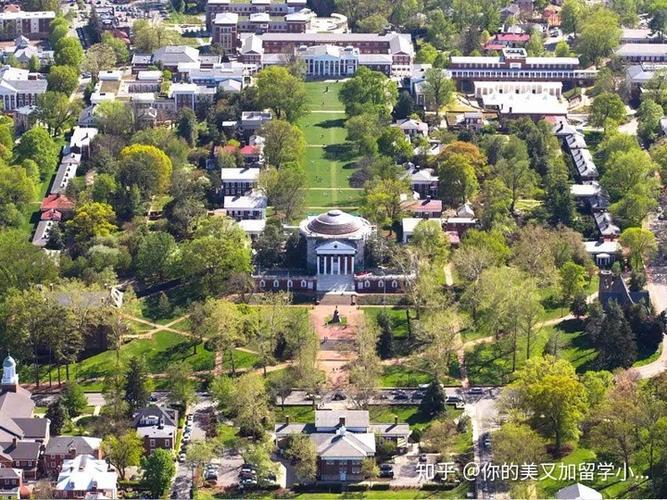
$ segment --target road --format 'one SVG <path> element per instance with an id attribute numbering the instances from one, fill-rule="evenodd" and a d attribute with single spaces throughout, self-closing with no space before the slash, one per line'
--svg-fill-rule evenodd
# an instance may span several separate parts
<path id="1" fill-rule="evenodd" d="M 496 404 L 501 388 L 491 388 L 485 390 L 484 394 L 476 396 L 466 395 L 466 402 L 465 413 L 469 415 L 471 420 L 474 456 L 474 459 L 480 470 L 491 461 L 492 457 L 491 450 L 483 445 L 484 435 L 498 428 L 498 410 Z M 493 484 L 483 480 L 481 474 L 478 474 L 476 480 L 477 498 L 482 499 L 494 498 L 494 493 Z"/>
<path id="2" fill-rule="evenodd" d="M 667 221 L 661 220 L 657 217 L 651 216 L 648 223 L 648 227 L 655 235 L 658 242 L 659 250 L 657 254 L 649 263 L 646 268 L 647 276 L 647 288 L 649 292 L 651 301 L 657 313 L 661 312 L 667 309 L 667 255 L 663 252 L 667 244 Z M 661 356 L 655 361 L 636 369 L 642 378 L 648 378 L 655 377 L 667 369 L 667 340 L 663 339 Z M 660 203 L 664 207 L 667 201 L 664 196 Z"/>
<path id="3" fill-rule="evenodd" d="M 425 392 L 425 388 L 385 388 L 377 391 L 378 395 L 369 402 L 370 405 L 415 405 L 420 403 Z M 346 394 L 341 389 L 323 394 L 318 400 L 318 407 L 323 407 L 338 403 L 345 407 L 349 402 Z M 306 391 L 298 390 L 294 390 L 285 399 L 284 406 L 293 406 L 312 405 L 312 400 Z M 445 387 L 445 392 L 447 396 L 464 396 L 463 389 L 459 387 Z M 276 404 L 281 405 L 282 401 L 277 397 Z"/>
<path id="4" fill-rule="evenodd" d="M 193 416 L 191 435 L 191 441 L 206 440 L 206 431 L 205 429 L 208 424 L 208 411 L 215 405 L 210 397 L 199 393 L 196 402 L 189 411 Z M 176 472 L 171 492 L 171 498 L 177 498 L 179 499 L 190 498 L 190 492 L 192 485 L 192 479 L 193 471 L 189 463 L 176 462 Z"/>

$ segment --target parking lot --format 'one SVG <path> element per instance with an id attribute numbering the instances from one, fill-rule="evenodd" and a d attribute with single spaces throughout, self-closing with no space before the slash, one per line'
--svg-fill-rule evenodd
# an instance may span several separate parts
<path id="1" fill-rule="evenodd" d="M 420 404 L 427 387 L 420 387 L 418 388 L 408 388 L 380 389 L 375 397 L 370 400 L 369 404 L 374 405 L 416 405 Z M 318 408 L 325 408 L 337 403 L 343 406 L 348 406 L 348 396 L 343 390 L 338 390 L 315 396 Z M 285 399 L 284 404 L 288 406 L 312 405 L 312 398 L 306 391 L 298 390 L 294 390 Z M 448 397 L 459 397 L 463 401 L 475 398 L 475 392 L 482 391 L 486 391 L 490 388 L 482 387 L 476 387 L 464 392 L 462 388 L 456 387 L 445 387 L 445 392 Z M 278 398 L 275 404 L 282 404 L 282 400 Z"/>

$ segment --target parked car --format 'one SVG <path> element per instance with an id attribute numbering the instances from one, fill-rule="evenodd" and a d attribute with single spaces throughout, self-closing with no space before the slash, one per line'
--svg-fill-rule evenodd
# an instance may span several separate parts
<path id="1" fill-rule="evenodd" d="M 180 463 L 184 463 L 186 459 L 186 453 L 182 452 L 181 452 L 178 457 L 179 464 Z"/>
<path id="2" fill-rule="evenodd" d="M 239 483 L 241 488 L 246 489 L 251 489 L 256 486 L 258 484 L 257 480 L 252 478 L 247 478 L 249 479 L 242 479 Z"/>
<path id="3" fill-rule="evenodd" d="M 420 463 L 424 463 L 428 462 L 428 459 L 427 454 L 423 453 L 419 455 L 418 460 Z"/>
<path id="4" fill-rule="evenodd" d="M 253 464 L 245 463 L 241 466 L 241 471 L 244 472 L 251 472 L 256 474 L 256 468 Z"/>
<path id="5" fill-rule="evenodd" d="M 409 399 L 409 395 L 402 391 L 395 391 L 393 394 L 394 399 L 399 400 L 405 400 Z"/>
<path id="6" fill-rule="evenodd" d="M 239 474 L 239 478 L 242 479 L 256 479 L 257 477 L 256 472 L 254 471 L 241 471 Z"/>
<path id="7" fill-rule="evenodd" d="M 332 400 L 337 401 L 341 401 L 346 400 L 346 395 L 340 392 L 336 392 L 333 396 Z"/>
<path id="8" fill-rule="evenodd" d="M 394 476 L 393 466 L 394 465 L 385 463 L 380 465 L 380 469 L 379 476 L 381 478 L 393 478 Z"/>
<path id="9" fill-rule="evenodd" d="M 485 448 L 490 449 L 491 447 L 491 438 L 490 433 L 486 433 L 482 435 L 481 440 L 482 438 L 482 443 Z"/>
<path id="10" fill-rule="evenodd" d="M 480 395 L 484 394 L 485 390 L 484 388 L 480 387 L 471 387 L 471 388 L 467 390 L 468 394 L 476 395 Z"/>
<path id="11" fill-rule="evenodd" d="M 460 402 L 463 402 L 463 400 L 460 396 L 456 395 L 452 396 L 447 396 L 445 400 L 445 402 L 446 404 L 455 405 Z"/>

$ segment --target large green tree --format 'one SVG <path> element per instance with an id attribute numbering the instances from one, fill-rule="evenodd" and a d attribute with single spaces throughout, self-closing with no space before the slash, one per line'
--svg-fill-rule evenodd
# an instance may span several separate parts
<path id="1" fill-rule="evenodd" d="M 356 73 L 354 77 L 344 82 L 339 91 L 339 97 L 345 107 L 346 113 L 350 116 L 358 115 L 364 112 L 370 112 L 386 116 L 388 116 L 395 105 L 398 97 L 398 92 L 396 84 L 382 73 L 374 71 L 362 66 Z"/>
<path id="2" fill-rule="evenodd" d="M 305 139 L 302 131 L 297 127 L 284 120 L 272 120 L 262 127 L 260 134 L 265 140 L 264 153 L 268 164 L 277 168 L 294 163 L 300 164 L 302 162 L 305 149 Z"/>
<path id="3" fill-rule="evenodd" d="M 303 81 L 289 72 L 284 66 L 269 66 L 258 73 L 256 77 L 257 93 L 257 101 L 262 108 L 270 108 L 274 113 L 276 118 L 294 122 L 307 111 L 307 96 Z"/>
<path id="4" fill-rule="evenodd" d="M 157 449 L 149 456 L 142 458 L 141 463 L 143 474 L 142 482 L 149 491 L 153 498 L 161 498 L 170 486 L 176 471 L 176 468 L 171 453 L 164 449 Z"/>

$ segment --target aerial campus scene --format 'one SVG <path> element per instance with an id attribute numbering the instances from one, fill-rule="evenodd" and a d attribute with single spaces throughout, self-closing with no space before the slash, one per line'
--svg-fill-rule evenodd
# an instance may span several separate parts
<path id="1" fill-rule="evenodd" d="M 194 498 L 415 499 L 425 498 L 538 499 L 667 498 L 667 190 L 667 0 L 4 0 L 0 8 L 0 329 L 0 499 Z"/>

